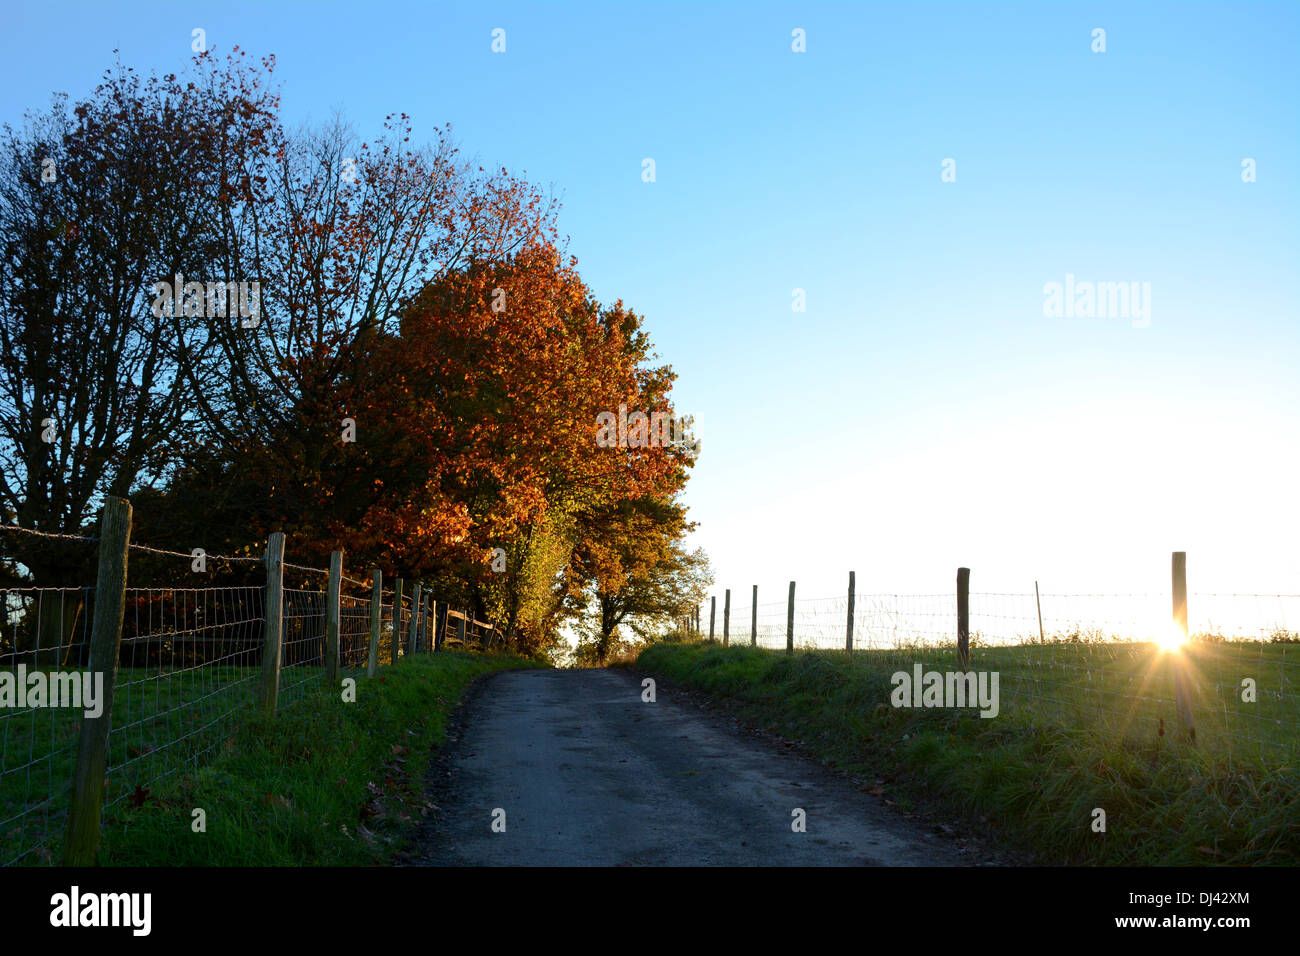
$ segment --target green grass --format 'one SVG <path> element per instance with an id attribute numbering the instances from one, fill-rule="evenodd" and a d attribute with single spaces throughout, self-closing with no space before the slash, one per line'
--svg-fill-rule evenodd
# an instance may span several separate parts
<path id="1" fill-rule="evenodd" d="M 885 797 L 904 809 L 921 808 L 961 816 L 1042 863 L 1150 865 L 1226 864 L 1295 864 L 1300 862 L 1300 775 L 1297 771 L 1297 687 L 1289 685 L 1296 648 L 1257 644 L 1196 644 L 1185 652 L 1195 674 L 1197 739 L 1195 747 L 1177 742 L 1171 668 L 1178 655 L 1160 655 L 1149 645 L 1057 645 L 976 649 L 971 667 L 1000 673 L 1000 714 L 990 719 L 953 708 L 896 708 L 890 705 L 891 674 L 920 662 L 926 670 L 956 670 L 953 652 L 941 650 L 783 652 L 702 644 L 657 644 L 642 651 L 637 663 L 642 668 L 713 696 L 746 720 L 799 742 L 832 764 L 880 783 Z M 1255 678 L 1260 694 L 1256 704 L 1240 702 L 1240 681 Z M 1106 812 L 1106 833 L 1092 832 L 1095 807 Z"/>
<path id="2" fill-rule="evenodd" d="M 367 679 L 362 670 L 343 673 L 357 679 L 357 702 L 344 703 L 338 690 L 325 691 L 318 668 L 282 671 L 281 710 L 274 723 L 256 718 L 257 668 L 207 668 L 165 675 L 120 671 L 114 717 L 100 862 L 107 865 L 344 865 L 382 862 L 408 837 L 423 808 L 423 775 L 431 747 L 441 742 L 446 720 L 472 679 L 497 670 L 536 665 L 519 658 L 450 651 L 410 658 Z M 0 859 L 12 855 L 14 847 L 41 846 L 22 863 L 58 862 L 79 711 L 43 710 L 0 722 L 6 773 L 0 780 L 0 818 L 44 798 L 50 805 L 0 832 Z M 192 831 L 195 808 L 206 811 L 206 833 Z"/>

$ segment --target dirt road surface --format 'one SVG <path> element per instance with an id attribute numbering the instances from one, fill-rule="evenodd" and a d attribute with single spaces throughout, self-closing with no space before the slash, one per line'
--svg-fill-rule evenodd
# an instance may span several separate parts
<path id="1" fill-rule="evenodd" d="M 416 863 L 423 865 L 531 866 L 696 865 L 770 866 L 777 865 L 968 865 L 981 859 L 901 816 L 847 778 L 733 726 L 732 721 L 706 711 L 660 684 L 655 703 L 643 702 L 640 675 L 622 670 L 510 670 L 490 677 L 471 698 L 431 775 L 431 799 L 439 805 L 419 838 Z M 796 808 L 806 813 L 806 832 L 793 832 Z"/>

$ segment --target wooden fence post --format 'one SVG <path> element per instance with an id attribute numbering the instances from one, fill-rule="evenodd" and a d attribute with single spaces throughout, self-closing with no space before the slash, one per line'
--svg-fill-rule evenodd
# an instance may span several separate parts
<path id="1" fill-rule="evenodd" d="M 402 631 L 401 622 L 404 586 L 404 579 L 400 576 L 395 579 L 395 588 L 392 617 L 391 654 L 391 663 L 396 664 L 399 657 Z"/>
<path id="2" fill-rule="evenodd" d="M 407 656 L 414 655 L 420 617 L 420 610 L 422 602 L 422 583 L 417 581 L 415 584 L 412 599 L 412 614 L 408 629 L 406 646 L 405 651 Z"/>
<path id="3" fill-rule="evenodd" d="M 419 589 L 419 594 L 416 600 L 414 623 L 408 646 L 408 653 L 419 654 L 423 652 L 423 635 L 426 624 L 426 602 L 427 594 L 422 585 L 416 585 Z"/>
<path id="4" fill-rule="evenodd" d="M 274 718 L 278 704 L 278 695 L 282 650 L 283 604 L 283 563 L 285 540 L 283 532 L 274 532 L 269 535 L 265 558 L 266 578 L 264 640 L 260 694 L 260 704 L 263 715 L 268 718 Z"/>
<path id="5" fill-rule="evenodd" d="M 794 647 L 794 619 L 795 599 L 796 581 L 791 581 L 789 585 L 787 620 L 787 653 L 793 653 Z"/>
<path id="6" fill-rule="evenodd" d="M 423 654 L 428 652 L 429 611 L 430 605 L 429 591 L 427 587 L 423 590 L 422 605 L 422 614 L 421 625 L 419 633 L 418 648 L 417 652 Z"/>
<path id="7" fill-rule="evenodd" d="M 959 568 L 957 574 L 957 613 L 958 623 L 957 646 L 958 666 L 960 671 L 964 673 L 969 670 L 969 580 L 970 570 L 966 568 Z"/>
<path id="8" fill-rule="evenodd" d="M 98 566 L 88 667 L 89 674 L 101 676 L 103 683 L 99 717 L 81 716 L 81 721 L 63 851 L 63 865 L 68 866 L 91 866 L 95 863 L 101 832 L 101 822 L 114 692 L 124 610 L 127 565 L 132 509 L 128 499 L 107 496 L 101 515 L 98 551 Z"/>
<path id="9" fill-rule="evenodd" d="M 467 624 L 464 612 L 461 612 L 461 616 L 458 620 L 457 629 L 457 637 L 463 649 L 467 635 Z"/>
<path id="10" fill-rule="evenodd" d="M 1038 622 L 1040 633 L 1040 643 L 1045 643 L 1041 612 L 1041 601 L 1039 593 L 1039 585 L 1037 579 L 1035 582 L 1035 593 Z"/>
<path id="11" fill-rule="evenodd" d="M 849 577 L 846 634 L 846 641 L 845 650 L 851 653 L 853 649 L 853 639 L 855 604 L 855 572 L 850 570 Z"/>
<path id="12" fill-rule="evenodd" d="M 376 673 L 378 662 L 378 650 L 382 616 L 382 571 L 375 567 L 372 571 L 372 595 L 370 607 L 370 625 L 369 644 L 367 664 L 367 675 L 373 677 Z"/>
<path id="13" fill-rule="evenodd" d="M 726 589 L 725 594 L 723 632 L 723 643 L 726 647 L 729 643 L 729 625 L 731 598 L 730 595 L 730 589 Z"/>
<path id="14" fill-rule="evenodd" d="M 716 603 L 716 596 L 711 596 L 711 602 L 710 621 L 709 640 L 713 642 L 715 631 Z"/>
<path id="15" fill-rule="evenodd" d="M 325 665 L 327 682 L 331 687 L 338 684 L 340 647 L 339 633 L 340 629 L 340 603 L 343 551 L 333 551 L 331 555 L 327 597 L 326 622 Z"/>
<path id="16" fill-rule="evenodd" d="M 417 652 L 422 654 L 427 653 L 428 649 L 429 601 L 427 589 L 423 594 L 421 623 L 417 643 Z"/>
<path id="17" fill-rule="evenodd" d="M 1173 552 L 1172 559 L 1173 622 L 1180 632 L 1184 643 L 1179 653 L 1171 655 L 1174 670 L 1176 705 L 1180 729 L 1185 742 L 1195 742 L 1195 729 L 1190 670 L 1191 663 L 1185 651 L 1189 634 L 1188 621 L 1186 571 L 1186 552 Z"/>
<path id="18" fill-rule="evenodd" d="M 757 603 L 758 587 L 755 583 L 752 587 L 751 620 L 751 646 L 756 646 L 757 628 Z"/>
<path id="19" fill-rule="evenodd" d="M 432 615 L 437 604 L 430 598 L 430 594 L 427 590 L 425 593 L 425 610 L 423 634 L 422 647 L 422 653 L 427 653 L 431 652 L 431 634 L 432 632 L 431 623 L 433 619 Z"/>

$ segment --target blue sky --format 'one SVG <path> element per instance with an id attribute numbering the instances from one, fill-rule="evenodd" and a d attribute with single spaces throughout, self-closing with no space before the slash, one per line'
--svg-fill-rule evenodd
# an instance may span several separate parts
<path id="1" fill-rule="evenodd" d="M 557 188 L 565 203 L 560 222 L 585 278 L 602 301 L 621 298 L 644 316 L 662 358 L 678 370 L 677 407 L 695 415 L 703 449 L 687 497 L 722 586 L 778 602 L 792 577 L 805 597 L 839 594 L 851 567 L 862 591 L 948 591 L 957 565 L 971 566 L 973 590 L 1127 591 L 1168 588 L 1168 552 L 1187 549 L 1192 590 L 1300 593 L 1300 511 L 1295 493 L 1300 433 L 1300 206 L 1297 189 L 1300 5 L 1163 3 L 863 4 L 54 3 L 8 3 L 0 50 L 0 120 L 14 123 L 56 90 L 86 94 L 114 56 L 140 71 L 183 69 L 195 26 L 218 53 L 237 43 L 254 55 L 274 53 L 289 121 L 325 120 L 337 107 L 364 137 L 390 112 L 406 111 L 423 132 L 449 122 L 463 150 Z M 1077 280 L 1150 282 L 1150 324 L 1137 329 L 1127 318 L 1044 317 L 1044 284 Z M 491 52 L 491 30 L 506 29 L 506 53 Z M 793 29 L 806 30 L 807 53 L 791 52 Z M 1242 159 L 1255 159 L 1257 182 L 1242 182 Z M 1092 52 L 1094 27 L 1106 30 L 1106 52 Z M 807 311 L 792 312 L 793 289 L 805 289 Z M 656 182 L 640 178 L 645 157 L 656 160 Z M 946 158 L 955 160 L 956 182 L 940 181 Z"/>

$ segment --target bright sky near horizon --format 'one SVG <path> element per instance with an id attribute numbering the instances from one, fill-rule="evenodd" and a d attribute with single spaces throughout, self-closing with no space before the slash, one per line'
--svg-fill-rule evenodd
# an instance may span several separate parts
<path id="1" fill-rule="evenodd" d="M 120 49 L 123 62 L 141 72 L 182 70 L 197 26 L 219 54 L 236 43 L 256 56 L 275 53 L 285 115 L 295 125 L 341 111 L 362 136 L 375 134 L 385 113 L 408 112 L 421 132 L 449 122 L 463 151 L 556 187 L 564 202 L 560 223 L 585 279 L 602 301 L 623 300 L 642 315 L 662 359 L 677 369 L 677 409 L 694 415 L 702 449 L 686 498 L 722 587 L 780 602 L 791 578 L 805 597 L 840 595 L 853 568 L 861 591 L 946 592 L 963 564 L 978 591 L 1137 591 L 1167 590 L 1170 551 L 1187 550 L 1191 590 L 1300 593 L 1300 375 L 1299 5 L 1292 3 L 545 4 L 188 2 L 78 3 L 7 3 L 0 47 L 0 121 L 15 124 L 57 91 L 86 95 Z M 1044 315 L 1045 285 L 1070 282 L 1149 282 L 1148 319 Z M 506 30 L 506 52 L 492 53 L 492 29 Z M 806 31 L 806 52 L 791 51 L 794 29 Z M 655 160 L 655 182 L 642 181 L 642 159 Z M 1095 28 L 1105 29 L 1105 52 L 1093 52 Z M 1255 182 L 1242 181 L 1245 159 L 1254 160 Z"/>

